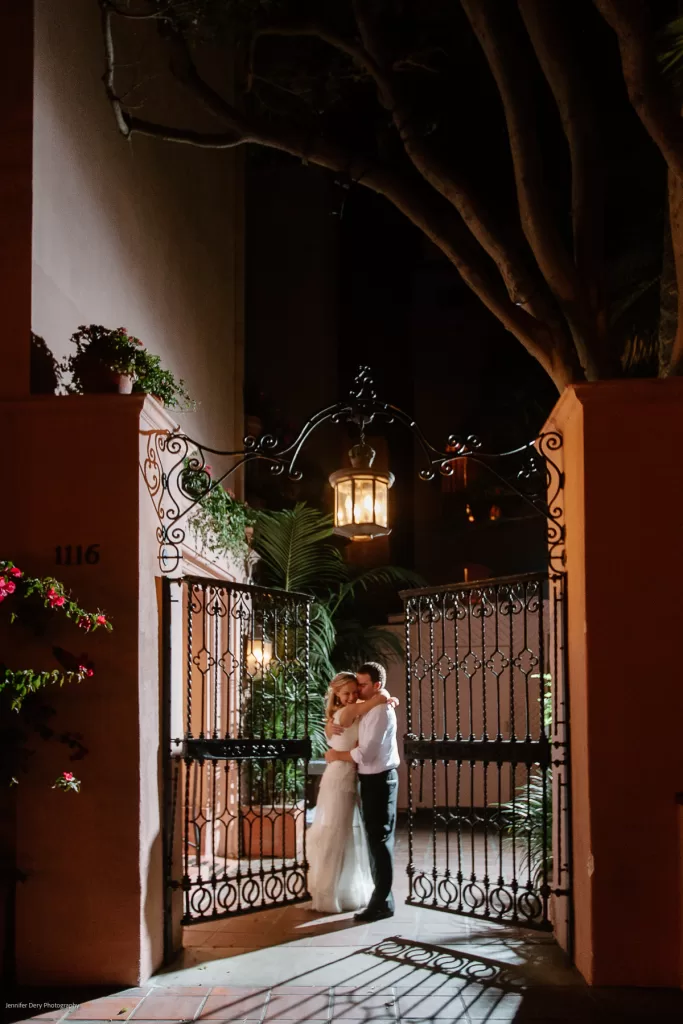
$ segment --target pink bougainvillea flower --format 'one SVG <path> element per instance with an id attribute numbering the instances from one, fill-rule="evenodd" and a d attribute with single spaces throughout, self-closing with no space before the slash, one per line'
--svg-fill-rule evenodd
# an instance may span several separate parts
<path id="1" fill-rule="evenodd" d="M 23 571 L 17 567 L 13 567 L 8 570 L 8 574 L 16 578 L 19 578 L 23 576 Z"/>
<path id="2" fill-rule="evenodd" d="M 66 600 L 64 596 L 59 594 L 54 588 L 51 587 L 47 589 L 46 596 L 51 607 L 60 607 L 64 605 Z"/>
<path id="3" fill-rule="evenodd" d="M 99 625 L 105 625 L 107 622 L 107 618 L 103 615 L 101 614 L 96 617 L 96 623 Z"/>
<path id="4" fill-rule="evenodd" d="M 78 669 L 79 673 L 87 677 L 92 677 L 94 674 L 94 670 L 86 664 L 79 664 Z"/>
<path id="5" fill-rule="evenodd" d="M 0 591 L 4 597 L 12 593 L 16 590 L 16 586 L 14 582 L 10 580 L 8 580 L 4 577 L 0 577 Z"/>
<path id="6" fill-rule="evenodd" d="M 73 773 L 65 771 L 64 773 L 63 771 L 63 778 L 67 781 L 73 781 L 75 777 Z"/>
<path id="7" fill-rule="evenodd" d="M 92 627 L 92 623 L 90 618 L 86 616 L 81 616 L 77 621 L 78 627 L 84 629 L 87 633 Z"/>

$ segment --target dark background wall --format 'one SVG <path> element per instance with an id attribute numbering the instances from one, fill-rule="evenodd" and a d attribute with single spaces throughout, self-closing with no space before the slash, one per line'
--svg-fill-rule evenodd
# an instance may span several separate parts
<path id="1" fill-rule="evenodd" d="M 257 156 L 247 163 L 247 303 L 246 412 L 258 416 L 257 425 L 277 429 L 292 437 L 312 412 L 344 396 L 360 363 L 372 366 L 379 396 L 414 415 L 430 442 L 442 450 L 449 434 L 479 434 L 484 449 L 507 450 L 534 438 L 556 398 L 554 387 L 534 361 L 463 286 L 454 269 L 395 209 L 360 186 L 342 190 L 330 175 L 287 159 Z M 410 433 L 396 424 L 377 430 L 378 464 L 388 466 L 397 478 L 391 493 L 392 534 L 388 542 L 378 541 L 348 549 L 347 558 L 367 564 L 389 561 L 414 568 L 434 584 L 540 568 L 544 560 L 543 521 L 508 491 L 470 465 L 466 486 L 460 472 L 454 479 L 422 483 L 416 475 L 422 464 Z M 302 499 L 331 511 L 332 495 L 326 476 L 342 465 L 353 437 L 331 426 L 306 450 L 304 481 L 294 485 L 268 479 L 261 468 L 252 471 L 248 487 L 252 500 L 276 507 Z"/>

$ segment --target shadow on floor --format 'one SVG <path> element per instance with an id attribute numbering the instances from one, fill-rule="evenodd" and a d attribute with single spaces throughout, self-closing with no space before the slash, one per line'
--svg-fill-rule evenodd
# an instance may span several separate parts
<path id="1" fill-rule="evenodd" d="M 77 1019 L 97 1022 L 107 1020 L 156 1021 L 165 1020 L 180 1024 L 206 1020 L 293 1024 L 304 1021 L 380 1024 L 436 1021 L 453 1024 L 544 1022 L 558 1024 L 614 1024 L 631 1021 L 671 1024 L 683 1021 L 683 993 L 677 990 L 593 989 L 579 982 L 571 985 L 547 985 L 542 962 L 513 963 L 478 953 L 392 935 L 361 949 L 362 962 L 356 950 L 338 959 L 345 981 L 327 985 L 311 985 L 312 970 L 292 972 L 275 986 L 203 985 L 164 985 L 160 975 L 149 985 L 112 993 L 99 991 L 93 1003 L 50 1015 L 50 1024 Z M 90 992 L 26 990 L 11 1000 L 44 1005 L 32 1012 L 38 1016 L 46 1003 L 83 1003 Z M 7 1020 L 28 1020 L 32 1013 L 20 1012 Z"/>
<path id="2" fill-rule="evenodd" d="M 604 1024 L 637 1020 L 661 1024 L 683 1021 L 683 991 L 667 989 L 600 989 L 581 984 L 568 986 L 544 984 L 543 967 L 530 962 L 521 966 L 479 955 L 395 936 L 384 940 L 371 950 L 375 956 L 422 971 L 427 971 L 443 981 L 443 988 L 433 989 L 428 999 L 420 998 L 420 981 L 412 989 L 402 986 L 398 999 L 398 1020 L 403 1019 L 410 1000 L 410 1018 L 442 1020 L 447 1016 L 451 985 L 457 989 L 465 1021 L 507 1021 L 511 1024 L 524 1021 L 591 1024 Z"/>

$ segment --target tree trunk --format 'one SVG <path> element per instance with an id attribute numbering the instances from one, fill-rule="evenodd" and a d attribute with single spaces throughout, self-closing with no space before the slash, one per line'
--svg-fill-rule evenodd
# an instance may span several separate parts
<path id="1" fill-rule="evenodd" d="M 677 297 L 675 312 L 676 324 L 675 334 L 672 325 L 670 329 L 671 341 L 668 346 L 668 351 L 660 351 L 660 371 L 665 375 L 683 375 L 683 181 L 670 169 L 669 174 L 669 202 L 671 245 L 675 270 Z"/>
<path id="2" fill-rule="evenodd" d="M 658 367 L 659 377 L 667 376 L 677 329 L 678 315 L 678 291 L 676 279 L 676 267 L 673 248 L 671 218 L 667 217 L 664 224 L 662 254 L 662 268 L 660 282 L 660 307 L 658 337 Z"/>

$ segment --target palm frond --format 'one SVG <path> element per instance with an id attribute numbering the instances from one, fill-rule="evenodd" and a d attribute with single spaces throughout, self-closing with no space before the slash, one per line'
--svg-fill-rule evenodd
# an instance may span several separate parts
<path id="1" fill-rule="evenodd" d="M 366 591 L 378 586 L 395 585 L 407 587 L 418 587 L 426 585 L 424 578 L 417 573 L 403 568 L 389 565 L 370 569 L 348 580 L 340 585 L 335 596 L 334 607 L 339 608 L 344 601 L 354 597 L 358 589 Z"/>
<path id="2" fill-rule="evenodd" d="M 537 879 L 542 872 L 545 862 L 548 871 L 552 871 L 552 806 L 547 797 L 548 780 L 544 783 L 543 778 L 536 774 L 531 776 L 526 784 L 519 785 L 515 792 L 515 799 L 501 805 L 505 828 L 509 840 L 519 845 L 522 853 L 520 866 Z"/>
<path id="3" fill-rule="evenodd" d="M 332 653 L 336 640 L 336 629 L 328 608 L 321 602 L 314 602 L 311 611 L 310 647 L 310 660 L 311 676 L 320 693 L 323 693 L 329 681 L 335 673 L 332 660 Z"/>
<path id="4" fill-rule="evenodd" d="M 345 578 L 345 567 L 338 549 L 330 540 L 333 534 L 331 517 L 303 503 L 298 503 L 293 509 L 274 512 L 260 512 L 257 517 L 254 536 L 254 548 L 261 557 L 261 570 L 265 583 L 289 591 L 315 593 L 337 584 Z"/>
<path id="5" fill-rule="evenodd" d="M 658 57 L 663 71 L 675 79 L 680 77 L 683 67 L 683 17 L 679 17 L 669 22 L 661 34 L 661 48 Z"/>
<path id="6" fill-rule="evenodd" d="M 381 626 L 364 626 L 355 619 L 339 617 L 335 620 L 337 637 L 331 656 L 333 662 L 337 670 L 356 667 L 366 661 L 377 661 L 386 663 L 402 659 L 404 651 L 402 642 L 396 634 Z"/>
<path id="7" fill-rule="evenodd" d="M 660 280 L 660 276 L 656 276 L 635 283 L 629 291 L 619 299 L 614 301 L 609 311 L 609 323 L 610 327 L 614 327 L 623 316 L 651 289 L 659 285 Z"/>

